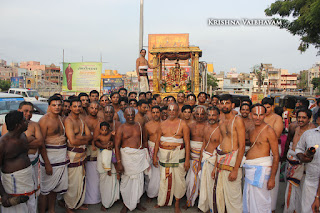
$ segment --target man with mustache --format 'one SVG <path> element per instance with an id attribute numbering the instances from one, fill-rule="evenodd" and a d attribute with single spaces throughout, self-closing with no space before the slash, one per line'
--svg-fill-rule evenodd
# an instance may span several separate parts
<path id="1" fill-rule="evenodd" d="M 220 121 L 220 131 L 222 136 L 222 140 L 220 144 L 217 148 L 217 169 L 215 177 L 217 182 L 216 187 L 215 199 L 214 202 L 218 212 L 224 213 L 225 209 L 229 212 L 235 213 L 242 212 L 242 194 L 241 185 L 242 171 L 241 166 L 245 149 L 245 126 L 241 117 L 233 114 L 232 111 L 234 104 L 232 101 L 232 96 L 229 94 L 223 94 L 220 99 L 220 106 L 224 115 L 224 120 Z"/>
<path id="2" fill-rule="evenodd" d="M 220 112 L 217 107 L 209 107 L 207 110 L 207 114 L 208 120 L 204 129 L 204 137 L 203 144 L 201 150 L 201 154 L 200 159 L 202 166 L 201 171 L 200 192 L 198 207 L 201 211 L 206 212 L 213 212 L 213 197 L 214 179 L 215 173 L 214 169 L 216 162 L 216 149 L 220 143 L 221 135 L 219 127 L 219 116 Z"/>

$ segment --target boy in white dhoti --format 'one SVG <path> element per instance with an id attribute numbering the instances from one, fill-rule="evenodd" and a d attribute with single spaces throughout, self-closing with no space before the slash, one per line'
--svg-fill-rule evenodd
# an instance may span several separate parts
<path id="1" fill-rule="evenodd" d="M 175 103 L 171 103 L 168 107 L 169 115 L 168 119 L 160 124 L 160 128 L 155 146 L 155 150 L 153 158 L 153 163 L 157 168 L 160 164 L 160 185 L 158 197 L 158 204 L 156 208 L 167 205 L 171 206 L 174 196 L 176 200 L 175 207 L 175 212 L 181 212 L 180 205 L 180 200 L 184 195 L 186 191 L 185 175 L 190 166 L 190 131 L 185 121 L 178 118 L 178 112 L 179 106 Z M 158 161 L 158 152 L 159 154 L 159 164 Z"/>
<path id="2" fill-rule="evenodd" d="M 121 213 L 127 212 L 128 210 L 132 211 L 136 208 L 142 211 L 147 211 L 140 203 L 140 199 L 144 191 L 144 171 L 150 166 L 147 159 L 148 153 L 147 146 L 146 144 L 142 144 L 143 140 L 143 130 L 140 124 L 134 121 L 135 116 L 135 112 L 133 108 L 129 107 L 124 110 L 124 115 L 126 119 L 126 123 L 122 124 L 117 131 L 115 137 L 115 148 L 117 163 L 118 171 L 122 174 L 120 186 L 120 190 L 123 200 L 124 205 L 121 211 Z"/>
<path id="3" fill-rule="evenodd" d="M 201 172 L 200 191 L 198 208 L 204 212 L 209 212 L 207 211 L 213 212 L 213 198 L 214 176 L 214 168 L 216 164 L 216 157 L 217 159 L 216 149 L 220 142 L 219 116 L 220 112 L 218 108 L 214 107 L 209 107 L 207 110 L 208 120 L 207 124 L 204 130 L 204 140 L 203 145 L 201 151 L 201 166 L 202 164 Z"/>
<path id="4" fill-rule="evenodd" d="M 243 196 L 243 212 L 247 213 L 251 212 L 270 213 L 272 209 L 271 202 L 271 191 L 275 185 L 275 178 L 279 161 L 277 137 L 273 129 L 267 124 L 264 121 L 266 110 L 264 106 L 260 104 L 254 104 L 251 109 L 251 113 L 255 128 L 249 132 L 250 148 L 247 153 L 245 163 L 243 166 L 245 169 L 245 182 Z M 270 149 L 273 154 L 273 159 L 270 155 Z"/>
<path id="5" fill-rule="evenodd" d="M 113 152 L 112 148 L 115 146 L 112 140 L 112 133 L 108 122 L 100 122 L 100 135 L 96 137 L 95 141 L 95 145 L 99 148 L 98 152 L 97 165 L 97 169 L 100 174 L 100 190 L 102 202 L 101 210 L 104 211 L 109 208 L 120 198 L 119 187 L 119 181 L 117 178 L 117 174 L 114 166 L 112 162 L 112 158 Z"/>

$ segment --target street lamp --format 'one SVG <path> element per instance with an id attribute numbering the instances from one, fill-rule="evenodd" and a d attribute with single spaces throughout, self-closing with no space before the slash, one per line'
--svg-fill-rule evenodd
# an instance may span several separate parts
<path id="1" fill-rule="evenodd" d="M 140 0 L 140 21 L 139 36 L 139 57 L 140 55 L 140 50 L 143 49 L 143 6 L 144 0 Z"/>

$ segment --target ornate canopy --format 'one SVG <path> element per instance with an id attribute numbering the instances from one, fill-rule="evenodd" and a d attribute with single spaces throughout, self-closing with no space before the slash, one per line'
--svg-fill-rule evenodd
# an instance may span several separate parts
<path id="1" fill-rule="evenodd" d="M 154 69 L 153 72 L 153 89 L 154 93 L 159 93 L 159 82 L 162 78 L 162 63 L 165 59 L 172 60 L 184 60 L 191 59 L 192 70 L 190 75 L 191 79 L 191 85 L 192 91 L 196 94 L 200 93 L 199 92 L 199 59 L 202 55 L 202 50 L 198 49 L 200 48 L 195 46 L 192 46 L 188 47 L 166 47 L 154 48 L 150 50 L 149 49 L 149 53 L 153 55 L 153 65 L 156 66 L 160 64 L 160 67 Z"/>

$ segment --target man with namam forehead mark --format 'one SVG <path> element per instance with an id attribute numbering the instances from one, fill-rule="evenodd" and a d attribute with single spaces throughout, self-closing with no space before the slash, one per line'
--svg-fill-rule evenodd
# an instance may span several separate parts
<path id="1" fill-rule="evenodd" d="M 232 101 L 232 96 L 229 94 L 225 94 L 221 96 L 220 103 L 221 110 L 224 116 L 224 120 L 220 120 L 220 131 L 222 136 L 222 140 L 220 144 L 217 148 L 217 165 L 215 179 L 216 179 L 214 196 L 214 211 L 218 211 L 220 213 L 224 213 L 225 209 L 229 212 L 235 213 L 242 212 L 242 192 L 241 185 L 242 171 L 241 166 L 245 149 L 245 127 L 242 118 L 233 114 L 232 111 L 234 104 Z"/>
<path id="2" fill-rule="evenodd" d="M 272 207 L 271 204 L 271 191 L 275 186 L 275 178 L 279 161 L 277 137 L 274 130 L 266 123 L 264 121 L 266 114 L 266 108 L 260 104 L 255 104 L 251 109 L 252 119 L 255 125 L 254 129 L 250 131 L 249 136 L 250 144 L 250 148 L 247 153 L 245 163 L 243 167 L 245 168 L 245 182 L 243 196 L 243 212 L 271 212 Z M 272 151 L 273 157 L 271 157 L 270 150 Z"/>
<path id="3" fill-rule="evenodd" d="M 207 211 L 213 212 L 213 197 L 214 175 L 214 169 L 216 162 L 216 149 L 220 142 L 221 135 L 219 127 L 219 116 L 220 112 L 217 107 L 209 107 L 207 110 L 207 116 L 208 120 L 206 123 L 203 134 L 204 134 L 203 143 L 201 150 L 200 162 L 202 166 L 201 171 L 200 191 L 198 208 L 204 212 L 209 212 Z"/>
<path id="4" fill-rule="evenodd" d="M 175 213 L 181 212 L 180 205 L 180 200 L 184 195 L 186 191 L 185 175 L 187 170 L 188 172 L 190 165 L 190 131 L 185 121 L 178 118 L 178 111 L 179 107 L 175 102 L 168 105 L 168 119 L 164 121 L 160 124 L 160 128 L 155 145 L 155 149 L 153 159 L 153 163 L 156 167 L 160 166 L 160 185 L 158 197 L 158 205 L 154 206 L 157 208 L 164 205 L 171 206 L 174 197 L 176 198 L 175 209 Z M 157 156 L 159 156 L 159 165 L 158 160 Z"/>
<path id="5" fill-rule="evenodd" d="M 190 168 L 187 174 L 186 179 L 187 188 L 186 195 L 187 199 L 186 204 L 184 207 L 186 209 L 189 207 L 193 207 L 198 196 L 200 184 L 200 173 L 201 167 L 200 154 L 203 143 L 204 137 L 204 131 L 206 124 L 207 113 L 205 107 L 200 105 L 194 108 L 195 116 L 195 121 L 189 125 L 190 129 L 191 136 L 190 141 L 190 152 L 191 156 L 190 164 Z"/>
<path id="6" fill-rule="evenodd" d="M 127 123 L 122 124 L 118 129 L 115 136 L 115 150 L 117 162 L 117 167 L 118 171 L 122 174 L 120 185 L 120 190 L 123 200 L 124 205 L 120 213 L 124 213 L 129 210 L 131 211 L 137 208 L 137 209 L 143 211 L 147 210 L 140 203 L 140 199 L 143 194 L 144 190 L 144 171 L 149 167 L 149 163 L 147 159 L 148 155 L 147 145 L 143 139 L 143 129 L 140 123 L 135 122 L 135 110 L 131 107 L 129 107 L 124 110 L 124 115 Z"/>

